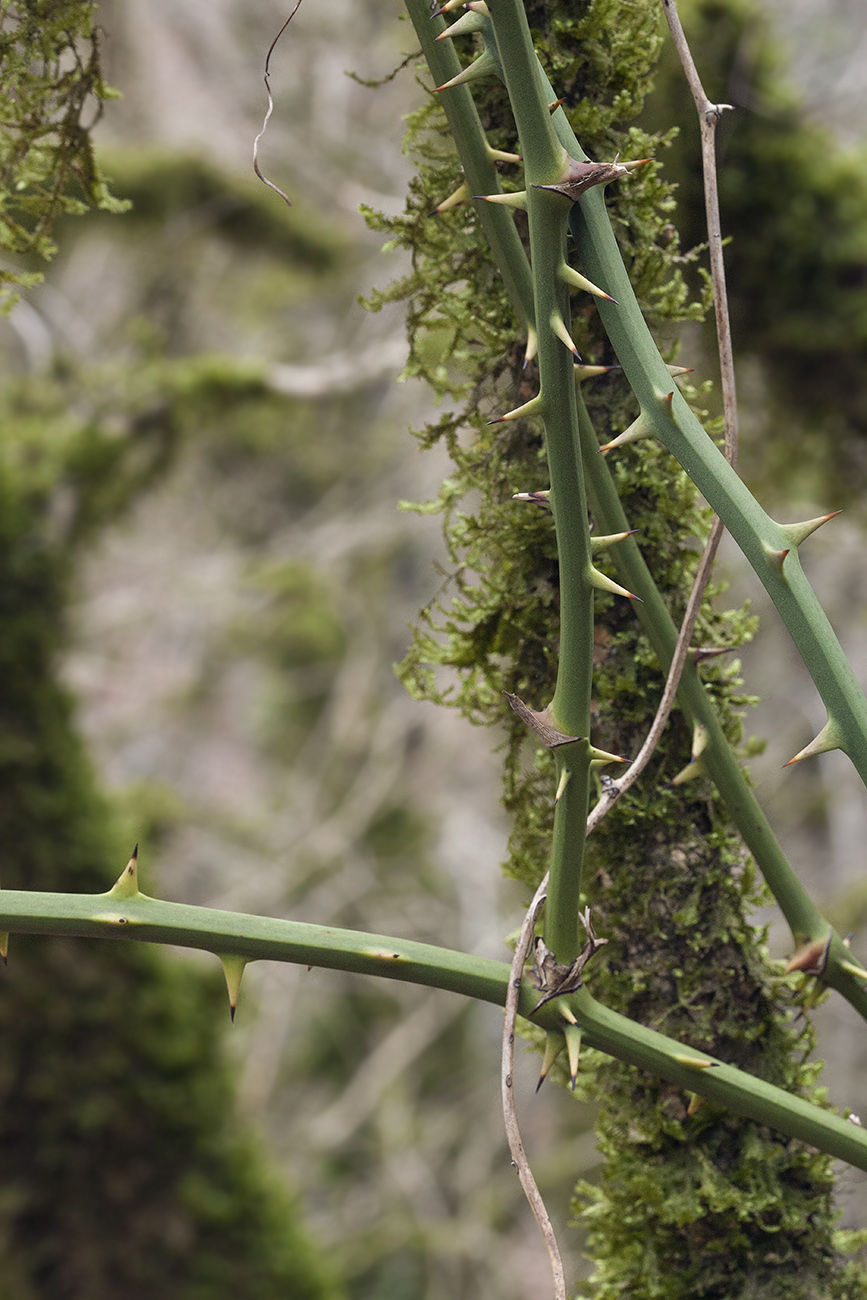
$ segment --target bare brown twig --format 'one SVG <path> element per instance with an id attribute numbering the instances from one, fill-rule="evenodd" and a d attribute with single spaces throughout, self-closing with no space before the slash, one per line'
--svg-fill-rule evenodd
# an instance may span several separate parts
<path id="1" fill-rule="evenodd" d="M 549 1256 L 554 1282 L 556 1300 L 566 1300 L 565 1276 L 556 1237 L 539 1190 L 529 1166 L 520 1133 L 514 1101 L 513 1082 L 514 1046 L 518 1004 L 524 969 L 534 935 L 535 922 L 547 895 L 548 873 L 546 873 L 525 915 L 513 958 L 507 990 L 501 1064 L 501 1087 L 504 1123 L 513 1163 L 525 1194 L 539 1225 Z"/>
<path id="2" fill-rule="evenodd" d="M 663 6 L 676 50 L 692 94 L 700 122 L 703 175 L 709 248 L 725 422 L 725 452 L 730 464 L 735 465 L 737 458 L 737 406 L 731 334 L 727 297 L 718 194 L 715 141 L 716 126 L 723 112 L 732 109 L 732 105 L 722 103 L 714 104 L 708 99 L 701 82 L 681 24 L 675 0 L 663 0 Z"/>

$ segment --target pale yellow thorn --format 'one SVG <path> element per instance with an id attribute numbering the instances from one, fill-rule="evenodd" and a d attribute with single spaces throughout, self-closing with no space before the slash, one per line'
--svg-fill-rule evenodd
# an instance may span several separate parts
<path id="1" fill-rule="evenodd" d="M 123 899 L 130 899 L 136 897 L 139 893 L 137 874 L 138 844 L 136 844 L 132 855 L 127 865 L 111 889 L 107 892 L 107 896 Z"/>
<path id="2" fill-rule="evenodd" d="M 235 954 L 219 955 L 226 981 L 230 1010 L 230 1018 L 234 1021 L 236 1009 L 242 978 L 248 959 Z"/>

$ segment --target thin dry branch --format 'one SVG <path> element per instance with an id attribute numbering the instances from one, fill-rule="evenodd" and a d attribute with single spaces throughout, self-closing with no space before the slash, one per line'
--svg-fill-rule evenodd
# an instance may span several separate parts
<path id="1" fill-rule="evenodd" d="M 722 103 L 714 104 L 708 99 L 701 82 L 679 18 L 676 0 L 663 0 L 663 6 L 676 50 L 693 97 L 700 123 L 703 176 L 709 248 L 725 422 L 725 452 L 730 464 L 735 465 L 737 458 L 737 410 L 735 380 L 718 196 L 715 139 L 716 127 L 724 111 L 733 109 L 732 105 Z"/>
<path id="2" fill-rule="evenodd" d="M 505 1128 L 513 1163 L 525 1194 L 539 1225 L 549 1256 L 554 1282 L 556 1300 L 566 1300 L 566 1286 L 562 1261 L 554 1232 L 542 1198 L 529 1166 L 520 1133 L 514 1101 L 513 1079 L 514 1047 L 518 1002 L 524 969 L 534 935 L 535 922 L 547 894 L 548 876 L 547 872 L 525 915 L 513 958 L 507 990 L 501 1064 L 501 1091 Z"/>
<path id="3" fill-rule="evenodd" d="M 273 112 L 273 100 L 270 88 L 270 62 L 271 56 L 278 42 L 300 6 L 303 0 L 297 0 L 294 7 L 274 38 L 267 52 L 264 71 L 264 81 L 268 98 L 268 105 L 261 129 L 254 139 L 253 148 L 253 166 L 255 174 L 262 182 L 273 190 L 291 207 L 292 203 L 284 191 L 261 172 L 258 161 L 258 154 L 259 144 L 266 131 L 271 116 Z"/>

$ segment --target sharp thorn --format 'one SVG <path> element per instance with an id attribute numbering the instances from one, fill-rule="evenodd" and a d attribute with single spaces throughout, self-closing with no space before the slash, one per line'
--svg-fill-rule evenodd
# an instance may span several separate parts
<path id="1" fill-rule="evenodd" d="M 517 210 L 526 211 L 527 204 L 526 191 L 518 191 L 485 195 L 473 195 L 472 197 L 477 200 L 509 207 Z"/>
<path id="2" fill-rule="evenodd" d="M 564 1029 L 568 1057 L 571 1086 L 574 1093 L 580 1057 L 580 1050 L 582 1038 L 581 1028 L 576 1024 L 568 1023 Z"/>
<path id="3" fill-rule="evenodd" d="M 616 300 L 580 273 L 564 262 L 560 268 L 560 277 L 572 287 L 583 290 L 612 303 L 618 305 Z"/>
<path id="4" fill-rule="evenodd" d="M 579 353 L 560 314 L 556 312 L 551 315 L 550 322 L 551 328 L 555 335 L 563 342 L 580 363 L 581 358 Z"/>
<path id="5" fill-rule="evenodd" d="M 629 591 L 591 565 L 590 570 L 590 584 L 600 590 L 623 596 L 632 600 L 637 600 L 642 603 L 642 599 Z"/>
<path id="6" fill-rule="evenodd" d="M 766 545 L 763 546 L 765 555 L 770 565 L 775 569 L 778 574 L 782 575 L 784 563 L 786 558 L 790 552 L 790 548 L 779 550 L 775 550 Z"/>
<path id="7" fill-rule="evenodd" d="M 826 969 L 833 935 L 833 931 L 829 930 L 826 936 L 811 940 L 797 948 L 785 968 L 786 974 L 798 971 L 810 975 L 821 976 Z"/>
<path id="8" fill-rule="evenodd" d="M 591 551 L 595 553 L 598 550 L 603 550 L 635 534 L 639 531 L 634 529 L 619 533 L 610 535 L 596 536 L 591 536 Z"/>
<path id="9" fill-rule="evenodd" d="M 546 1032 L 545 1049 L 539 1080 L 536 1086 L 537 1094 L 557 1058 L 565 1045 L 565 1036 L 558 1031 L 550 1030 Z"/>
<path id="10" fill-rule="evenodd" d="M 492 425 L 497 423 L 511 421 L 540 413 L 542 406 L 541 393 L 520 406 L 517 407 L 501 416 L 489 421 L 488 424 Z"/>
<path id="11" fill-rule="evenodd" d="M 814 739 L 785 764 L 784 768 L 793 765 L 807 758 L 837 749 L 845 751 L 836 725 L 829 719 Z"/>
<path id="12" fill-rule="evenodd" d="M 642 412 L 628 427 L 628 428 L 612 440 L 599 448 L 599 452 L 604 454 L 613 449 L 648 436 L 653 436 L 653 428 L 649 420 Z"/>
<path id="13" fill-rule="evenodd" d="M 621 369 L 621 367 L 616 365 L 609 366 L 576 364 L 573 368 L 576 377 L 580 382 L 587 378 L 597 377 L 613 371 Z"/>
<path id="14" fill-rule="evenodd" d="M 455 38 L 465 35 L 470 35 L 483 29 L 485 25 L 485 16 L 477 11 L 469 11 L 464 14 L 435 38 L 436 41 Z"/>
<path id="15" fill-rule="evenodd" d="M 218 955 L 221 962 L 226 982 L 229 1001 L 230 1019 L 234 1023 L 236 1010 L 242 978 L 248 959 L 235 954 Z"/>
<path id="16" fill-rule="evenodd" d="M 466 201 L 469 196 L 469 187 L 467 182 L 463 182 L 454 192 L 436 206 L 432 211 L 428 213 L 428 217 L 432 217 L 441 213 L 448 211 Z"/>
<path id="17" fill-rule="evenodd" d="M 531 492 L 514 493 L 511 499 L 523 502 L 527 502 L 544 506 L 549 506 L 550 489 Z"/>
<path id="18" fill-rule="evenodd" d="M 722 1063 L 706 1058 L 701 1058 L 684 1055 L 674 1055 L 673 1058 L 677 1063 L 692 1069 L 702 1070 L 718 1068 Z"/>
<path id="19" fill-rule="evenodd" d="M 698 777 L 702 777 L 707 776 L 707 771 L 703 760 L 699 758 L 692 761 L 668 783 L 670 787 L 676 787 Z"/>
<path id="20" fill-rule="evenodd" d="M 589 746 L 588 753 L 593 763 L 601 765 L 607 765 L 613 763 L 628 764 L 630 760 L 622 756 L 611 753 L 597 748 L 593 746 Z"/>
<path id="21" fill-rule="evenodd" d="M 797 547 L 823 525 L 843 512 L 840 510 L 836 510 L 822 516 L 802 522 L 782 525 L 781 530 L 791 544 Z"/>
<path id="22" fill-rule="evenodd" d="M 115 898 L 128 899 L 136 897 L 139 893 L 137 873 L 137 865 L 139 844 L 136 844 L 132 854 L 126 866 L 107 894 Z"/>
<path id="23" fill-rule="evenodd" d="M 445 83 L 435 88 L 435 93 L 439 93 L 496 73 L 498 65 L 498 61 L 487 47 L 483 52 L 469 65 Z"/>
<path id="24" fill-rule="evenodd" d="M 733 652 L 737 647 L 689 647 L 688 654 L 697 666 L 705 660 L 725 654 Z"/>

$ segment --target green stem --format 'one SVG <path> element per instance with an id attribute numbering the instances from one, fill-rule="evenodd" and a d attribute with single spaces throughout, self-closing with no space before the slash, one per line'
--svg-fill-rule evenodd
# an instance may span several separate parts
<path id="1" fill-rule="evenodd" d="M 528 262 L 513 221 L 504 208 L 477 200 L 473 205 L 479 222 L 499 269 L 509 299 L 523 328 L 533 324 L 533 295 Z M 469 87 L 461 85 L 441 93 L 441 100 L 471 195 L 485 195 L 501 192 L 499 175 L 486 148 L 486 139 Z M 437 41 L 436 37 L 447 27 L 442 17 L 432 20 L 425 0 L 407 0 L 407 9 L 435 83 L 440 86 L 462 70 L 451 41 Z"/>
<path id="2" fill-rule="evenodd" d="M 246 958 L 276 960 L 380 976 L 435 987 L 501 1006 L 505 1004 L 510 967 L 503 963 L 413 941 L 286 920 L 244 915 L 152 899 L 140 893 L 124 898 L 116 894 L 80 895 L 0 890 L 0 931 L 22 934 L 121 939 L 168 944 Z M 703 1096 L 719 1105 L 812 1145 L 867 1171 L 867 1132 L 814 1105 L 728 1065 L 703 1070 L 690 1062 L 713 1059 L 605 1008 L 584 987 L 567 999 L 582 1027 L 587 1044 Z M 551 1002 L 532 1018 L 545 1029 L 563 1026 L 556 1003 Z M 539 992 L 525 979 L 518 1009 L 526 1018 L 538 1002 Z"/>
<path id="3" fill-rule="evenodd" d="M 796 943 L 825 936 L 829 928 L 790 867 L 718 723 L 695 667 L 688 663 L 679 689 L 679 702 L 690 720 L 700 719 L 709 734 L 704 763 L 791 927 Z M 621 306 L 601 305 L 618 353 L 634 358 L 627 373 L 646 411 L 659 413 L 655 390 L 672 391 L 671 381 L 638 308 L 611 231 L 600 192 L 592 192 L 573 209 L 573 221 L 586 225 L 584 249 L 597 252 L 598 269 L 590 275 L 614 291 Z M 611 552 L 621 581 L 644 600 L 637 612 L 664 669 L 668 669 L 677 631 L 632 537 Z M 522 321 L 534 315 L 529 267 L 510 212 L 481 203 L 480 218 Z M 561 108 L 547 121 L 538 112 L 539 105 L 556 97 L 532 54 L 535 75 L 517 77 L 516 98 L 526 141 L 538 131 L 546 161 L 552 161 L 550 130 L 573 158 L 586 159 Z M 599 455 L 584 403 L 579 399 L 578 411 L 590 503 L 601 532 L 621 532 L 629 528 L 607 466 Z M 481 125 L 466 87 L 443 95 L 465 172 L 472 178 L 481 163 L 489 168 Z M 711 451 L 710 477 L 719 467 L 737 487 L 747 531 L 766 528 L 770 549 L 784 549 L 788 542 L 755 502 L 698 425 L 697 445 Z M 835 934 L 823 978 L 867 1019 L 867 990 L 840 964 L 850 958 L 839 936 Z M 419 0 L 409 0 L 409 9 L 435 77 L 445 80 L 460 69 L 453 50 L 433 41 L 434 27 Z M 555 816 L 555 858 L 559 859 L 576 836 L 580 792 L 574 786 Z M 516 48 L 523 60 L 531 53 L 525 38 L 512 30 L 524 26 L 512 5 L 506 17 L 498 4 L 498 45 L 512 67 L 511 52 Z M 753 554 L 787 609 L 799 603 L 790 591 L 797 556 L 789 555 L 784 564 L 785 580 L 774 572 L 763 546 Z M 572 891 L 560 889 L 560 871 L 554 871 L 554 914 L 572 905 Z M 819 637 L 811 642 L 820 653 L 837 642 L 819 610 Z M 853 683 L 849 666 L 837 659 L 832 671 L 849 689 Z M 564 950 L 565 935 L 545 935 L 554 952 Z M 558 677 L 558 711 L 566 689 L 564 675 Z M 569 521 L 558 518 L 558 541 Z M 562 726 L 574 736 L 585 729 Z M 661 416 L 662 434 L 671 432 Z M 561 754 L 558 775 L 568 756 Z M 802 595 L 804 580 L 795 584 Z M 569 500 L 569 489 L 559 495 Z"/>
<path id="4" fill-rule="evenodd" d="M 491 17 L 505 83 L 515 117 L 525 169 L 531 268 L 537 331 L 541 405 L 559 561 L 560 633 L 557 680 L 550 710 L 553 725 L 566 734 L 585 738 L 582 744 L 566 746 L 569 752 L 558 756 L 558 776 L 568 766 L 570 779 L 556 810 L 544 928 L 545 942 L 561 962 L 570 962 L 582 948 L 578 922 L 589 792 L 589 744 L 593 633 L 593 591 L 590 580 L 592 560 L 578 431 L 573 354 L 563 337 L 570 329 L 569 291 L 561 275 L 566 249 L 566 210 L 559 196 L 537 187 L 560 180 L 564 155 L 555 133 L 522 5 L 516 0 L 498 0 Z"/>
<path id="5" fill-rule="evenodd" d="M 677 693 L 678 703 L 690 723 L 700 722 L 706 729 L 708 743 L 702 757 L 707 770 L 790 927 L 796 946 L 809 940 L 824 939 L 831 928 L 811 900 L 781 848 L 718 721 L 695 664 L 687 660 Z M 636 608 L 639 619 L 665 673 L 671 662 L 679 633 L 648 569 L 635 538 L 628 537 L 609 552 L 620 581 L 643 600 Z M 630 528 L 605 458 L 598 454 L 598 440 L 579 389 L 578 412 L 588 498 L 593 516 L 600 533 L 620 533 Z M 835 932 L 824 977 L 867 1020 L 867 993 L 863 984 L 839 965 L 852 957 Z"/>
<path id="6" fill-rule="evenodd" d="M 664 445 L 672 453 L 729 530 L 773 600 L 839 732 L 841 745 L 867 784 L 867 701 L 827 618 L 800 565 L 795 548 L 781 528 L 762 509 L 692 413 L 681 394 L 676 389 L 652 339 L 630 285 L 600 194 L 588 193 L 573 209 L 569 224 L 581 252 L 582 266 L 591 279 L 598 277 L 618 300 L 617 308 L 600 301 L 599 310 L 615 352 L 645 416 Z M 673 393 L 670 415 L 660 397 Z M 790 551 L 782 563 L 774 558 L 784 551 Z"/>

